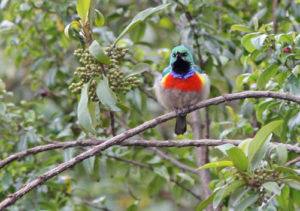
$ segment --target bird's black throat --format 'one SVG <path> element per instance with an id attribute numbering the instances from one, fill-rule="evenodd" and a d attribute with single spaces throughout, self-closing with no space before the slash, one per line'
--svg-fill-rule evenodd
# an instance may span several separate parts
<path id="1" fill-rule="evenodd" d="M 191 65 L 191 63 L 182 59 L 179 56 L 174 63 L 172 65 L 172 70 L 176 73 L 182 75 L 184 75 L 189 72 Z"/>

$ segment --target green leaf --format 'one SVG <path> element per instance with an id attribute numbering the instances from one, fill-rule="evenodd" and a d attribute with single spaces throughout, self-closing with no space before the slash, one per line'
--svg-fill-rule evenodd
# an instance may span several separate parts
<path id="1" fill-rule="evenodd" d="M 267 190 L 275 194 L 275 195 L 279 195 L 281 194 L 281 190 L 279 186 L 276 182 L 267 182 L 262 185 Z"/>
<path id="2" fill-rule="evenodd" d="M 127 211 L 137 211 L 138 209 L 138 207 L 139 201 L 136 201 L 130 205 L 126 210 Z"/>
<path id="3" fill-rule="evenodd" d="M 244 25 L 240 25 L 236 24 L 237 25 L 232 25 L 231 28 L 232 31 L 237 31 L 246 32 L 250 33 L 254 31 L 253 30 Z"/>
<path id="4" fill-rule="evenodd" d="M 273 147 L 271 146 L 269 146 L 270 141 L 272 137 L 272 134 L 270 134 L 267 138 L 263 145 L 262 146 L 255 155 L 251 163 L 251 170 L 253 170 L 257 168 L 261 163 L 262 160 L 265 156 L 269 148 L 269 147 Z"/>
<path id="5" fill-rule="evenodd" d="M 42 202 L 38 202 L 38 204 L 42 210 L 46 210 L 51 211 L 59 210 L 59 208 L 58 204 L 55 203 L 50 201 L 40 201 Z"/>
<path id="6" fill-rule="evenodd" d="M 234 208 L 234 210 L 243 211 L 247 209 L 247 208 L 253 204 L 258 200 L 259 196 L 257 194 L 255 195 L 251 195 L 247 197 L 239 204 Z"/>
<path id="7" fill-rule="evenodd" d="M 154 196 L 161 190 L 163 185 L 165 182 L 165 180 L 160 176 L 155 176 L 154 178 L 149 184 L 147 188 L 148 193 L 150 197 Z"/>
<path id="8" fill-rule="evenodd" d="M 258 33 L 251 33 L 246 35 L 242 38 L 241 42 L 244 47 L 247 51 L 251 53 L 252 52 L 256 49 L 252 43 L 251 39 L 256 37 L 260 34 Z"/>
<path id="9" fill-rule="evenodd" d="M 233 163 L 236 168 L 241 171 L 246 171 L 248 168 L 248 160 L 244 153 L 241 149 L 237 147 L 233 147 L 227 151 L 228 156 L 229 156 Z"/>
<path id="10" fill-rule="evenodd" d="M 89 51 L 92 56 L 98 61 L 104 64 L 109 64 L 110 62 L 110 60 L 108 56 L 104 53 L 104 49 L 99 44 L 95 39 L 89 47 Z"/>
<path id="11" fill-rule="evenodd" d="M 235 145 L 231 144 L 222 144 L 224 145 L 217 146 L 215 147 L 223 153 L 223 154 L 227 156 L 227 150 L 228 150 L 233 147 L 235 147 Z"/>
<path id="12" fill-rule="evenodd" d="M 225 189 L 221 189 L 221 190 L 217 192 L 213 200 L 213 208 L 216 209 L 222 200 L 223 198 L 224 192 L 225 194 Z"/>
<path id="13" fill-rule="evenodd" d="M 165 178 L 168 182 L 170 179 L 170 177 L 166 167 L 165 166 L 161 166 L 159 167 L 155 167 L 154 170 L 155 173 L 163 178 Z"/>
<path id="14" fill-rule="evenodd" d="M 287 173 L 295 175 L 298 175 L 298 173 L 294 170 L 293 169 L 288 167 L 279 166 L 275 168 L 274 171 L 275 172 L 280 172 Z"/>
<path id="15" fill-rule="evenodd" d="M 77 111 L 77 115 L 79 122 L 79 123 L 85 130 L 90 132 L 94 132 L 94 130 L 92 122 L 92 118 L 91 118 L 88 106 L 89 100 L 88 92 L 89 86 L 90 81 L 89 83 L 85 84 L 81 91 L 81 94 L 79 102 Z"/>
<path id="16" fill-rule="evenodd" d="M 283 120 L 277 120 L 272 122 L 271 122 L 261 128 L 256 134 L 249 144 L 248 150 L 248 154 L 249 162 L 252 163 L 254 157 L 259 151 L 264 144 L 270 134 L 282 124 Z"/>
<path id="17" fill-rule="evenodd" d="M 293 43 L 293 38 L 291 34 L 279 34 L 275 36 L 275 40 L 278 41 L 289 43 L 291 43 L 289 44 Z"/>
<path id="18" fill-rule="evenodd" d="M 133 29 L 132 30 L 130 34 L 130 38 L 133 42 L 137 42 L 141 40 L 143 37 L 145 33 L 146 29 L 146 25 L 145 23 L 141 23 L 139 24 Z"/>
<path id="19" fill-rule="evenodd" d="M 95 9 L 95 25 L 99 27 L 103 26 L 105 22 L 105 19 L 103 15 L 99 10 Z"/>
<path id="20" fill-rule="evenodd" d="M 208 198 L 202 201 L 197 207 L 196 211 L 202 211 L 212 202 L 213 202 L 215 196 L 218 191 L 215 191 L 215 192 L 211 194 Z"/>
<path id="21" fill-rule="evenodd" d="M 211 162 L 204 165 L 198 168 L 197 170 L 211 168 L 225 167 L 229 166 L 233 166 L 233 162 L 231 161 L 213 161 L 215 162 Z"/>
<path id="22" fill-rule="evenodd" d="M 95 156 L 93 156 L 89 158 L 84 160 L 82 163 L 83 163 L 84 168 L 89 175 L 93 173 L 95 161 Z"/>
<path id="23" fill-rule="evenodd" d="M 171 5 L 170 3 L 168 4 L 163 4 L 154 8 L 149 8 L 145 10 L 140 12 L 135 16 L 131 22 L 120 34 L 115 41 L 113 45 L 116 45 L 117 42 L 124 37 L 126 33 L 127 33 L 132 29 L 138 24 L 142 22 L 146 19 L 153 14 L 165 9 L 166 8 Z"/>
<path id="24" fill-rule="evenodd" d="M 300 182 L 296 180 L 288 179 L 283 179 L 283 182 L 287 184 L 288 185 L 290 186 L 288 187 L 298 190 L 300 190 Z"/>
<path id="25" fill-rule="evenodd" d="M 290 74 L 290 75 L 287 79 L 285 84 L 284 85 L 284 90 L 291 93 L 292 94 L 298 96 L 300 96 L 300 76 L 295 76 L 294 74 Z"/>
<path id="26" fill-rule="evenodd" d="M 289 210 L 290 193 L 290 189 L 288 185 L 284 185 L 284 186 L 281 190 L 281 194 L 280 196 L 276 196 L 276 199 L 279 205 L 279 210 Z"/>
<path id="27" fill-rule="evenodd" d="M 132 76 L 139 75 L 144 72 L 149 71 L 151 68 L 149 64 L 145 63 L 140 63 L 136 65 L 131 68 L 131 73 L 125 76 L 127 77 L 124 78 L 127 78 Z"/>
<path id="28" fill-rule="evenodd" d="M 90 2 L 92 1 L 88 0 L 78 0 L 78 1 L 76 9 L 79 16 L 82 20 L 83 23 L 86 23 L 87 19 L 88 12 L 90 7 Z"/>
<path id="29" fill-rule="evenodd" d="M 278 65 L 274 64 L 272 64 L 268 66 L 260 75 L 258 79 L 257 84 L 258 89 L 262 89 L 266 87 L 265 86 L 276 73 L 277 73 L 278 69 Z"/>
<path id="30" fill-rule="evenodd" d="M 284 144 L 278 144 L 280 145 L 276 146 L 276 150 L 278 155 L 278 164 L 280 165 L 284 165 L 286 163 L 288 156 L 288 152 Z"/>
<path id="31" fill-rule="evenodd" d="M 116 97 L 113 91 L 110 88 L 107 80 L 104 76 L 103 80 L 99 81 L 98 85 L 97 83 L 96 93 L 98 97 L 102 104 L 111 110 L 116 112 L 120 111 L 120 107 L 119 109 L 116 105 L 116 101 L 117 103 Z"/>
<path id="32" fill-rule="evenodd" d="M 223 199 L 226 197 L 235 190 L 240 187 L 245 185 L 246 183 L 246 181 L 242 180 L 237 180 L 233 182 L 223 189 L 218 192 L 214 198 L 213 203 L 213 208 L 216 209 L 222 200 Z"/>
<path id="33" fill-rule="evenodd" d="M 269 36 L 265 34 L 259 36 L 258 37 L 252 38 L 251 37 L 251 42 L 253 45 L 257 50 L 261 50 L 263 46 L 265 39 Z"/>
<path id="34" fill-rule="evenodd" d="M 194 179 L 192 177 L 185 173 L 181 172 L 180 172 L 176 174 L 176 176 L 182 178 L 182 179 L 187 181 L 192 185 L 194 185 Z"/>
<path id="35" fill-rule="evenodd" d="M 230 195 L 230 197 L 228 203 L 229 207 L 235 207 L 247 193 L 248 191 L 249 193 L 249 188 L 246 187 L 248 186 L 242 186 L 244 187 L 240 187 L 234 190 Z"/>
<path id="36" fill-rule="evenodd" d="M 299 2 L 295 4 L 292 4 L 292 9 L 291 7 L 292 11 L 292 14 L 295 18 L 297 21 L 298 22 L 300 22 L 300 3 Z"/>

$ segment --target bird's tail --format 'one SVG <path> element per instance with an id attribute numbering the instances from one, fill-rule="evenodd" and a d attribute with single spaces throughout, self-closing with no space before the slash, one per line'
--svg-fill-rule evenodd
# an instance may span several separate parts
<path id="1" fill-rule="evenodd" d="M 184 134 L 186 131 L 187 124 L 186 123 L 186 115 L 180 115 L 176 117 L 175 132 L 176 135 Z"/>

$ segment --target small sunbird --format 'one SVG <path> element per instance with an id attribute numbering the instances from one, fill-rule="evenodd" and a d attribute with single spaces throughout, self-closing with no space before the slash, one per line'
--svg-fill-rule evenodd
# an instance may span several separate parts
<path id="1" fill-rule="evenodd" d="M 191 53 L 186 47 L 182 46 L 177 46 L 173 48 L 171 53 L 169 66 L 164 69 L 161 77 L 155 81 L 155 91 L 158 102 L 166 108 L 171 110 L 174 109 L 177 113 L 178 109 L 187 107 L 196 104 L 201 101 L 208 98 L 210 90 L 210 81 L 208 75 L 203 72 L 194 62 L 193 57 Z M 178 115 L 176 119 L 175 130 L 175 134 L 179 135 L 186 133 L 186 114 L 182 115 Z"/>

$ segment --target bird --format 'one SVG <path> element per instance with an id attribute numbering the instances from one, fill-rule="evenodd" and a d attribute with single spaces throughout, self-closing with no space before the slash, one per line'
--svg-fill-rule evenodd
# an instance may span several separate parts
<path id="1" fill-rule="evenodd" d="M 172 49 L 170 57 L 170 61 L 169 66 L 165 68 L 160 76 L 156 79 L 154 87 L 156 97 L 158 101 L 161 105 L 167 109 L 171 110 L 175 110 L 177 115 L 179 109 L 185 108 L 198 103 L 203 100 L 207 99 L 210 91 L 210 80 L 207 74 L 204 73 L 194 62 L 193 57 L 189 49 L 184 46 L 177 46 Z M 176 116 L 175 131 L 176 135 L 184 134 L 187 128 L 186 121 L 186 114 L 181 114 Z"/>

